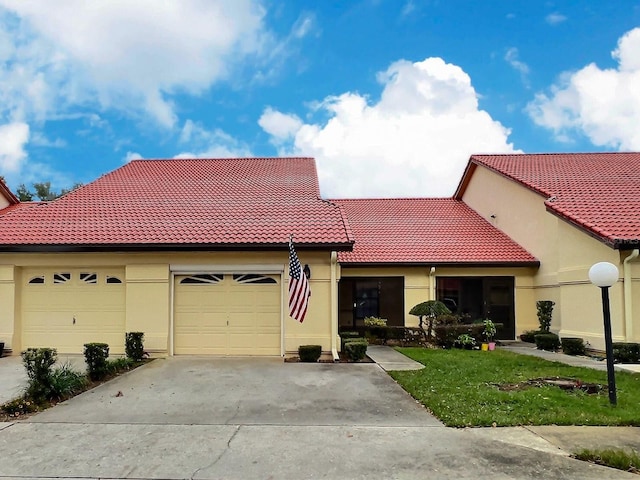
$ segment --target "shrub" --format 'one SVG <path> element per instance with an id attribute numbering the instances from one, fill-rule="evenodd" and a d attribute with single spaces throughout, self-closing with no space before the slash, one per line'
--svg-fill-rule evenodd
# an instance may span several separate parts
<path id="1" fill-rule="evenodd" d="M 115 358 L 117 359 L 107 360 L 107 370 L 109 374 L 116 374 L 125 371 L 130 370 L 132 366 L 137 362 L 132 359 L 128 358 Z"/>
<path id="2" fill-rule="evenodd" d="M 84 354 L 88 369 L 89 378 L 94 381 L 102 380 L 109 372 L 107 359 L 109 354 L 109 348 L 108 344 L 102 343 L 88 343 L 84 345 Z"/>
<path id="3" fill-rule="evenodd" d="M 419 320 L 419 326 L 422 330 L 428 339 L 432 339 L 432 331 L 436 318 L 442 315 L 448 315 L 452 313 L 446 306 L 444 303 L 436 300 L 430 300 L 416 305 L 409 310 L 410 315 L 418 316 Z M 427 331 L 424 332 L 424 328 L 425 316 L 427 323 Z"/>
<path id="4" fill-rule="evenodd" d="M 366 326 L 373 327 L 371 326 L 380 327 L 386 327 L 387 323 L 387 319 L 385 319 L 377 317 L 368 317 L 364 318 L 364 325 Z"/>
<path id="5" fill-rule="evenodd" d="M 345 351 L 344 350 L 344 345 L 346 340 L 354 338 L 359 338 L 362 336 L 359 332 L 355 331 L 345 331 L 340 333 L 341 341 L 341 350 Z"/>
<path id="6" fill-rule="evenodd" d="M 362 360 L 366 355 L 368 345 L 365 339 L 360 340 L 354 339 L 350 339 L 350 341 L 345 344 L 345 352 L 349 360 L 356 362 Z"/>
<path id="7" fill-rule="evenodd" d="M 541 350 L 552 351 L 556 351 L 560 346 L 560 341 L 558 335 L 551 333 L 539 333 L 534 336 L 537 349 Z"/>
<path id="8" fill-rule="evenodd" d="M 438 325 L 434 327 L 435 339 L 437 344 L 445 348 L 451 348 L 455 343 L 459 336 L 465 334 L 473 337 L 475 341 L 481 341 L 484 329 L 484 325 L 480 323 L 481 324 L 465 324 L 443 325 Z"/>
<path id="9" fill-rule="evenodd" d="M 467 334 L 462 334 L 457 337 L 457 338 L 454 343 L 455 346 L 459 348 L 472 349 L 476 344 L 476 340 L 471 335 Z"/>
<path id="10" fill-rule="evenodd" d="M 38 411 L 38 405 L 34 402 L 25 397 L 22 397 L 3 404 L 0 407 L 0 411 L 5 414 L 11 416 L 16 417 L 30 413 Z"/>
<path id="11" fill-rule="evenodd" d="M 561 344 L 563 352 L 568 355 L 585 355 L 585 346 L 583 338 L 571 337 L 563 337 L 561 340 Z"/>
<path id="12" fill-rule="evenodd" d="M 57 359 L 57 350 L 52 348 L 27 348 L 21 354 L 28 378 L 27 395 L 37 402 L 41 402 L 50 399 L 52 392 L 52 367 L 55 363 Z"/>
<path id="13" fill-rule="evenodd" d="M 51 377 L 51 387 L 52 385 L 51 399 L 61 400 L 72 396 L 83 391 L 87 384 L 87 380 L 86 375 L 73 369 L 70 363 L 66 362 L 59 367 L 53 370 Z"/>
<path id="14" fill-rule="evenodd" d="M 127 332 L 125 335 L 125 349 L 126 357 L 134 361 L 138 362 L 142 360 L 144 356 L 144 346 L 143 348 L 144 332 Z"/>
<path id="15" fill-rule="evenodd" d="M 519 337 L 521 341 L 528 343 L 535 343 L 535 335 L 541 333 L 546 333 L 539 330 L 528 330 L 521 333 Z"/>
<path id="16" fill-rule="evenodd" d="M 615 342 L 612 344 L 613 348 L 613 355 L 614 363 L 640 363 L 640 343 L 633 343 Z"/>
<path id="17" fill-rule="evenodd" d="M 540 327 L 540 331 L 545 333 L 549 333 L 552 320 L 552 315 L 553 309 L 555 302 L 547 300 L 536 301 L 537 315 Z"/>
<path id="18" fill-rule="evenodd" d="M 298 349 L 298 354 L 301 362 L 311 362 L 313 363 L 317 362 L 321 355 L 322 349 L 321 345 L 301 345 Z"/>

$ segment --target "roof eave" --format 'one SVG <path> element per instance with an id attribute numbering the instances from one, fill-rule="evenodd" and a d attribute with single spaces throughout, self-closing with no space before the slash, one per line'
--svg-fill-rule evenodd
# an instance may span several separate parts
<path id="1" fill-rule="evenodd" d="M 0 195 L 2 195 L 6 198 L 10 205 L 14 205 L 20 203 L 20 201 L 16 195 L 9 189 L 2 179 L 0 179 Z"/>
<path id="2" fill-rule="evenodd" d="M 457 200 L 461 200 L 469 184 L 477 165 L 473 160 L 473 156 L 471 156 L 464 171 L 457 188 L 453 196 L 453 198 Z"/>
<path id="3" fill-rule="evenodd" d="M 70 253 L 93 252 L 157 252 L 182 251 L 279 251 L 288 249 L 288 243 L 273 243 L 195 244 L 101 244 L 8 244 L 0 245 L 0 253 Z M 348 252 L 353 250 L 353 242 L 312 243 L 296 243 L 296 250 L 301 251 L 319 250 L 330 251 L 344 251 Z"/>
<path id="4" fill-rule="evenodd" d="M 560 218 L 575 227 L 597 240 L 614 249 L 620 249 L 622 242 L 627 242 L 624 240 L 610 238 L 601 234 L 579 222 L 578 220 L 554 208 L 552 204 L 546 203 L 546 210 L 550 213 Z"/>
<path id="5" fill-rule="evenodd" d="M 530 267 L 537 268 L 541 265 L 539 260 L 532 260 L 528 261 L 474 261 L 470 262 L 458 261 L 419 261 L 379 262 L 339 262 L 342 267 L 392 267 L 396 266 L 431 267 L 476 267 L 480 268 L 493 267 Z"/>

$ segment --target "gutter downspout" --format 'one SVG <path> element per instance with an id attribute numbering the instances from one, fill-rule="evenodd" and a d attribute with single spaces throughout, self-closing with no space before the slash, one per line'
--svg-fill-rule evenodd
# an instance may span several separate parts
<path id="1" fill-rule="evenodd" d="M 435 294 L 436 287 L 435 284 L 435 276 L 436 268 L 432 266 L 430 269 L 429 274 L 429 279 L 430 277 L 429 284 L 429 300 L 435 300 L 436 295 Z"/>
<path id="2" fill-rule="evenodd" d="M 338 321 L 338 304 L 337 285 L 338 279 L 337 272 L 338 268 L 337 259 L 337 252 L 332 251 L 331 254 L 330 283 L 331 313 L 330 317 L 331 325 L 331 351 L 334 362 L 340 361 L 337 349 Z"/>
<path id="3" fill-rule="evenodd" d="M 631 267 L 630 263 L 640 255 L 640 249 L 634 249 L 629 256 L 627 256 L 623 262 L 624 294 L 624 307 L 625 329 L 625 341 L 633 341 L 632 295 L 632 288 Z"/>

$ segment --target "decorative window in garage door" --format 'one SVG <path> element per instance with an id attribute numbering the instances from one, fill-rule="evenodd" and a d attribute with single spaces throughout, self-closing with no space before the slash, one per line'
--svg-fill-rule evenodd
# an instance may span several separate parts
<path id="1" fill-rule="evenodd" d="M 71 273 L 54 273 L 53 278 L 53 283 L 56 284 L 63 284 L 71 281 Z"/>
<path id="2" fill-rule="evenodd" d="M 97 284 L 98 282 L 96 273 L 86 273 L 82 272 L 84 273 L 80 273 L 79 277 L 81 282 L 87 284 Z"/>
<path id="3" fill-rule="evenodd" d="M 221 282 L 224 278 L 223 274 L 200 274 L 188 276 L 180 280 L 180 284 L 213 284 Z"/>
<path id="4" fill-rule="evenodd" d="M 106 283 L 109 284 L 121 284 L 122 282 L 122 280 L 120 278 L 113 276 L 106 275 Z"/>
<path id="5" fill-rule="evenodd" d="M 234 274 L 233 278 L 237 283 L 250 284 L 277 284 L 277 280 L 271 276 L 267 276 L 260 274 Z"/>
<path id="6" fill-rule="evenodd" d="M 44 284 L 45 282 L 45 276 L 43 275 L 39 275 L 41 276 L 36 276 L 31 278 L 28 283 L 31 284 Z"/>

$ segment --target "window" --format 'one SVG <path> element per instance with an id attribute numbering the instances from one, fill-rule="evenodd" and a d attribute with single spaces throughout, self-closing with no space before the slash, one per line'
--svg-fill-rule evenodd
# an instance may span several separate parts
<path id="1" fill-rule="evenodd" d="M 112 276 L 107 275 L 106 278 L 106 283 L 109 284 L 121 284 L 122 282 L 122 280 L 120 278 Z"/>
<path id="2" fill-rule="evenodd" d="M 198 274 L 196 275 L 188 276 L 180 280 L 180 284 L 213 284 L 221 282 L 223 279 L 223 274 Z"/>
<path id="3" fill-rule="evenodd" d="M 45 282 L 45 276 L 43 275 L 39 276 L 37 276 L 30 279 L 28 283 L 31 284 L 44 284 Z"/>
<path id="4" fill-rule="evenodd" d="M 56 284 L 63 284 L 69 282 L 71 279 L 71 273 L 54 273 L 54 279 L 53 283 Z"/>
<path id="5" fill-rule="evenodd" d="M 81 282 L 83 282 L 87 284 L 97 284 L 97 274 L 95 273 L 80 273 L 79 277 Z"/>
<path id="6" fill-rule="evenodd" d="M 277 281 L 271 277 L 258 274 L 233 274 L 233 280 L 239 283 L 266 284 L 277 284 Z"/>

